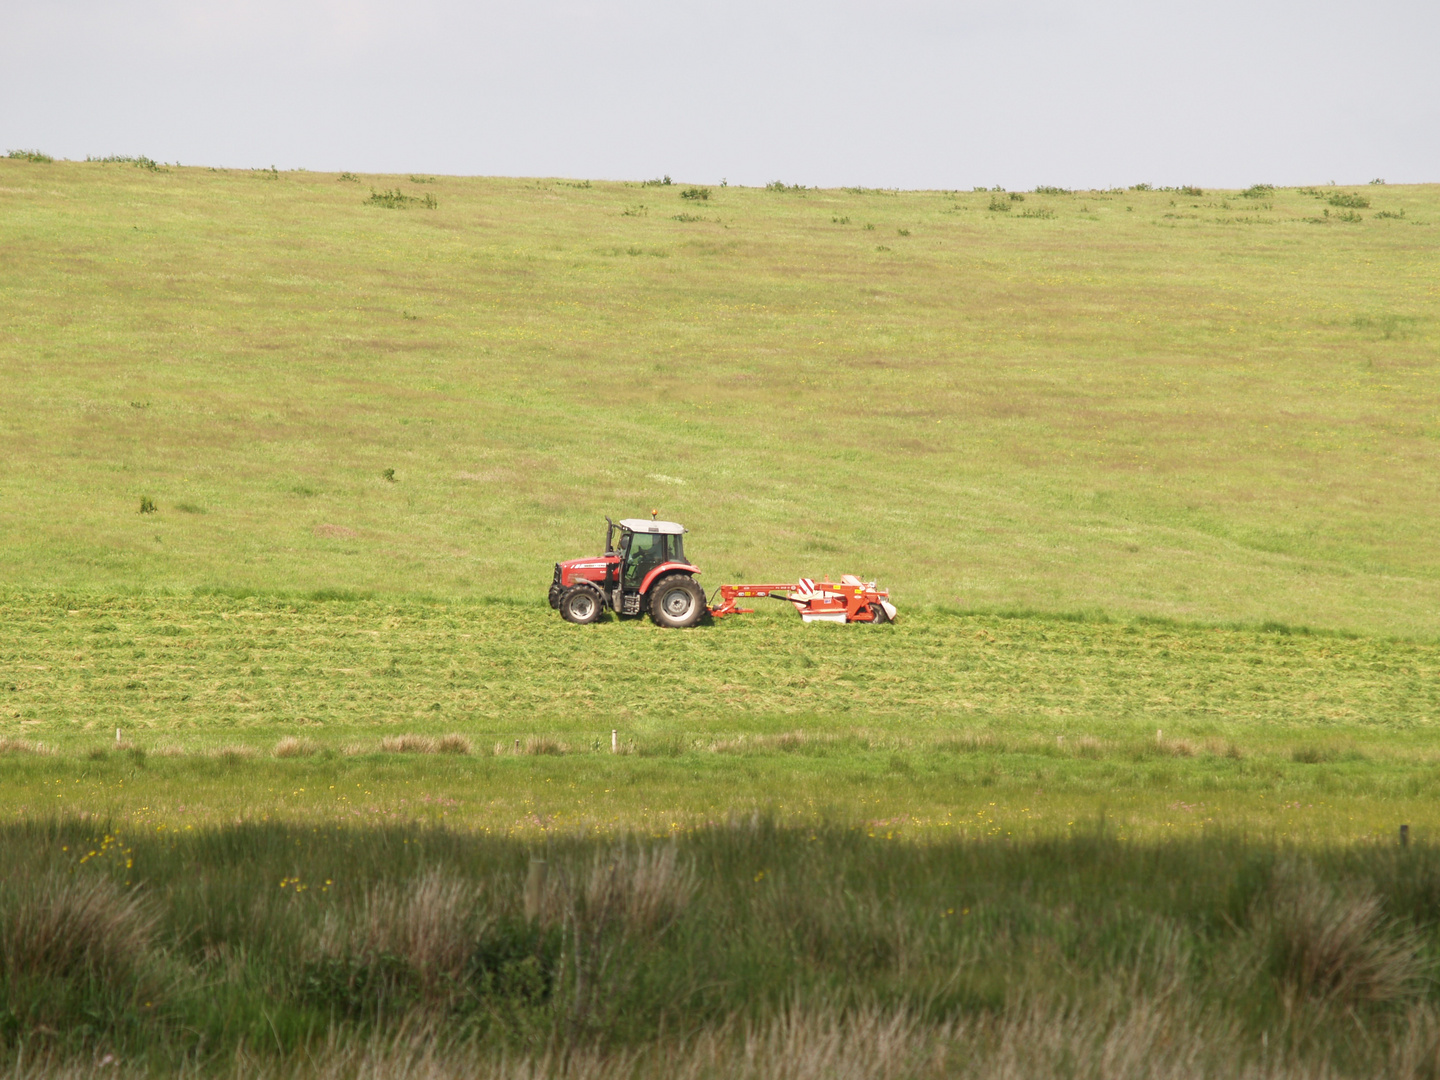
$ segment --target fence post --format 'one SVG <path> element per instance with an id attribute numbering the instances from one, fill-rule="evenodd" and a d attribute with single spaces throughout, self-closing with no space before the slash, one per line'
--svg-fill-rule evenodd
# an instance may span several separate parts
<path id="1" fill-rule="evenodd" d="M 548 871 L 547 860 L 532 857 L 529 864 L 524 897 L 525 916 L 527 921 L 534 922 L 540 917 L 543 908 L 545 888 Z"/>

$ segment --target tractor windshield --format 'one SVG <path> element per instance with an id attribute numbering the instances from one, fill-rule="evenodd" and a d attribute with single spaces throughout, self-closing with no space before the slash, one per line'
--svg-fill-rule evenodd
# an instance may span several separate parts
<path id="1" fill-rule="evenodd" d="M 664 536 L 646 533 L 632 533 L 624 565 L 624 586 L 638 588 L 649 571 L 664 561 Z"/>

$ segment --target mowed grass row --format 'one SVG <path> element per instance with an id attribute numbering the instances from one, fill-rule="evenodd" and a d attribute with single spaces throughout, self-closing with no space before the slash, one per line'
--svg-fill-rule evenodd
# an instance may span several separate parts
<path id="1" fill-rule="evenodd" d="M 529 599 L 543 595 L 554 559 L 594 552 L 603 520 L 655 509 L 693 529 L 689 547 L 713 583 L 853 572 L 880 579 L 905 604 L 1102 610 L 1204 621 L 1279 621 L 1431 637 L 1440 632 L 1440 544 L 1428 522 L 1440 498 L 1440 301 L 1432 280 L 1440 238 L 1440 187 L 1420 186 L 1237 192 L 899 192 L 720 188 L 686 199 L 687 185 L 369 176 L 0 160 L 0 455 L 0 578 L 26 586 L 160 590 L 218 586 Z M 397 187 L 439 205 L 369 198 Z"/>
<path id="2" fill-rule="evenodd" d="M 967 614 L 935 609 L 905 611 L 893 627 L 804 625 L 782 604 L 685 632 L 664 631 L 646 620 L 607 620 L 587 628 L 572 627 L 542 604 L 208 597 L 142 597 L 9 593 L 0 602 L 0 659 L 6 673 L 0 732 L 65 741 L 113 733 L 201 736 L 211 741 L 301 733 L 335 744 L 361 731 L 590 737 L 621 728 L 626 738 L 784 731 L 797 726 L 818 733 L 862 727 L 890 735 L 942 734 L 985 729 L 1078 736 L 1170 727 L 1172 735 L 1259 735 L 1276 727 L 1305 732 L 1427 729 L 1440 719 L 1440 644 L 1256 628 L 1207 627 L 1148 621 Z"/>
<path id="3" fill-rule="evenodd" d="M 1091 1076 L 1115 1080 L 1253 1075 L 1272 1077 L 1430 1077 L 1440 1055 L 1440 859 L 1431 845 L 1297 848 L 1224 834 L 1140 843 L 1120 841 L 1102 827 L 1063 842 L 949 838 L 906 844 L 835 826 L 788 827 L 759 814 L 666 840 L 557 837 L 547 844 L 412 825 L 366 828 L 234 825 L 189 833 L 130 836 L 102 820 L 38 820 L 0 827 L 0 1057 L 24 1076 L 101 1067 L 110 1075 L 332 1076 L 657 1078 Z"/>
<path id="4" fill-rule="evenodd" d="M 1307 840 L 1391 837 L 1402 822 L 1423 836 L 1439 825 L 1440 755 L 1434 748 L 1440 645 L 1265 629 L 914 611 L 892 627 L 805 625 L 782 609 L 674 633 L 635 619 L 574 628 L 540 605 L 203 596 L 105 598 L 12 593 L 5 602 L 2 749 L 8 750 L 0 813 L 21 818 L 60 810 L 107 814 L 131 828 L 182 830 L 238 819 L 441 822 L 497 834 L 680 832 L 757 810 L 799 820 L 878 824 L 882 834 L 1068 835 L 1105 817 L 1128 837 L 1225 828 Z"/>

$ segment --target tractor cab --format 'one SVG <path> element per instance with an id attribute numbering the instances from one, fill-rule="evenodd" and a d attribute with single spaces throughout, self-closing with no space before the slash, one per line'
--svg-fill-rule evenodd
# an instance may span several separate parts
<path id="1" fill-rule="evenodd" d="M 699 568 L 687 562 L 683 547 L 684 526 L 671 522 L 641 519 L 623 519 L 616 523 L 607 518 L 605 554 L 596 558 L 572 560 L 557 564 L 549 595 L 550 604 L 568 621 L 582 624 L 595 621 L 606 607 L 622 615 L 639 615 L 648 610 L 655 622 L 665 626 L 684 627 L 695 625 L 707 609 L 703 592 L 693 578 Z"/>
<path id="2" fill-rule="evenodd" d="M 665 563 L 686 563 L 683 548 L 683 528 L 673 523 L 656 521 L 646 522 L 641 519 L 625 519 L 619 525 L 621 534 L 619 551 L 622 584 L 627 589 L 638 589 L 650 571 Z"/>

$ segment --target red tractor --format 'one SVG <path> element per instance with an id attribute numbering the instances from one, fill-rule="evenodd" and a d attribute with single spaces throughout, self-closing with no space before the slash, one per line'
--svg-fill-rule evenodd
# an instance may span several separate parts
<path id="1" fill-rule="evenodd" d="M 686 560 L 683 549 L 684 528 L 676 523 L 641 519 L 625 519 L 617 523 L 608 518 L 604 555 L 556 563 L 548 601 L 567 621 L 581 625 L 595 622 L 606 608 L 627 615 L 639 615 L 647 610 L 657 625 L 682 629 L 693 626 L 708 612 L 705 594 L 693 576 L 701 570 Z"/>
<path id="2" fill-rule="evenodd" d="M 755 610 L 738 606 L 737 601 L 748 598 L 769 598 L 791 603 L 804 622 L 826 622 L 887 624 L 898 615 L 887 591 L 848 573 L 838 582 L 802 578 L 796 583 L 722 585 L 717 591 L 721 603 L 711 607 L 694 577 L 701 570 L 687 561 L 683 549 L 684 528 L 676 523 L 630 518 L 616 523 L 608 518 L 604 555 L 556 563 L 548 601 L 567 621 L 582 625 L 596 621 L 607 607 L 623 615 L 640 615 L 647 610 L 657 625 L 676 628 L 694 627 L 706 613 L 716 619 Z"/>

